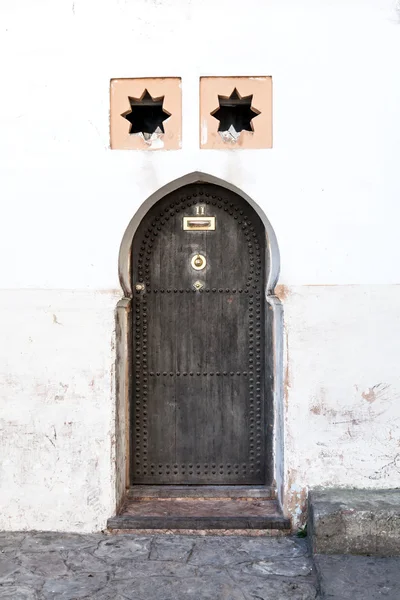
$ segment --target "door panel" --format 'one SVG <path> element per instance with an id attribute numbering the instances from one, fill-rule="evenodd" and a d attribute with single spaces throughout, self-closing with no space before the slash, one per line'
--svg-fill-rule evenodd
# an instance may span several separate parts
<path id="1" fill-rule="evenodd" d="M 210 184 L 195 184 L 179 189 L 159 201 L 144 217 L 135 235 L 132 250 L 132 283 L 134 291 L 132 318 L 133 367 L 132 428 L 132 479 L 135 484 L 259 484 L 265 482 L 265 409 L 264 405 L 265 355 L 265 232 L 261 220 L 247 202 L 232 192 Z M 184 231 L 183 216 L 193 217 L 204 212 L 204 218 L 216 216 L 216 231 Z M 206 258 L 206 267 L 196 271 L 190 261 L 199 254 Z"/>

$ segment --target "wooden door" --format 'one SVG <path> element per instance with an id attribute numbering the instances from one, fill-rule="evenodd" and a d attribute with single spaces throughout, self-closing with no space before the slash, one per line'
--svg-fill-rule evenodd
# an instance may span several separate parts
<path id="1" fill-rule="evenodd" d="M 260 218 L 246 201 L 234 193 L 215 185 L 199 183 L 183 187 L 165 197 L 150 209 L 139 226 L 132 246 L 132 285 L 134 292 L 132 308 L 132 358 L 133 362 L 132 433 L 132 481 L 137 484 L 263 484 L 266 476 L 266 413 L 264 404 L 265 386 L 265 230 Z"/>

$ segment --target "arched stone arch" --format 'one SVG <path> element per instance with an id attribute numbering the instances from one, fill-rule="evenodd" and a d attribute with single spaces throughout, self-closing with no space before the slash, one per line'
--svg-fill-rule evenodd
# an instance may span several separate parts
<path id="1" fill-rule="evenodd" d="M 117 508 L 123 500 L 130 483 L 130 437 L 129 432 L 130 388 L 132 379 L 130 349 L 130 316 L 132 292 L 131 273 L 131 249 L 135 234 L 144 216 L 156 203 L 170 193 L 188 184 L 201 183 L 210 183 L 229 190 L 244 199 L 256 212 L 264 225 L 266 238 L 266 261 L 265 296 L 269 308 L 267 312 L 268 346 L 267 351 L 272 377 L 270 393 L 273 400 L 273 420 L 274 424 L 272 453 L 274 478 L 273 483 L 279 499 L 283 505 L 284 473 L 283 418 L 283 376 L 283 310 L 280 300 L 273 294 L 279 276 L 280 258 L 277 240 L 272 226 L 262 209 L 244 192 L 232 184 L 211 175 L 199 172 L 192 172 L 163 186 L 144 201 L 128 225 L 121 242 L 118 265 L 120 281 L 124 296 L 117 305 L 116 318 L 116 392 L 117 399 L 116 414 L 116 504 Z"/>

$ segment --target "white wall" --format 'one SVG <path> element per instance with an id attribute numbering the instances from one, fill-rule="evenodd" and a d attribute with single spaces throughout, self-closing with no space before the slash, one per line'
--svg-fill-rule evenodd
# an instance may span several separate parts
<path id="1" fill-rule="evenodd" d="M 286 397 L 288 508 L 297 512 L 308 484 L 400 485 L 398 469 L 389 469 L 391 477 L 369 478 L 397 450 L 399 349 L 395 343 L 399 316 L 400 255 L 398 237 L 400 182 L 398 160 L 400 145 L 400 21 L 395 0 L 274 0 L 222 1 L 144 0 L 36 0 L 1 0 L 0 180 L 3 211 L 0 224 L 2 356 L 1 375 L 1 527 L 85 530 L 101 529 L 114 509 L 114 467 L 112 445 L 114 410 L 112 363 L 113 308 L 119 295 L 117 269 L 119 243 L 130 219 L 144 199 L 164 184 L 194 170 L 204 171 L 235 184 L 262 206 L 274 228 L 280 245 L 285 301 L 288 369 L 293 375 Z M 274 148 L 266 151 L 200 151 L 198 131 L 198 82 L 200 75 L 273 75 L 274 92 Z M 144 153 L 109 150 L 109 82 L 112 77 L 165 76 L 182 76 L 183 108 L 183 148 L 179 151 Z M 351 435 L 325 411 L 350 412 L 359 425 L 350 426 Z M 361 400 L 363 392 L 376 384 L 391 386 L 373 402 Z M 89 384 L 101 371 L 103 379 L 93 394 Z M 309 411 L 315 401 L 324 404 L 320 414 Z M 378 422 L 380 442 L 367 441 L 376 433 Z M 54 426 L 57 432 L 57 447 L 51 441 Z M 368 410 L 380 415 L 365 421 Z M 64 404 L 61 384 L 68 387 Z M 74 421 L 72 432 L 62 423 Z M 52 323 L 53 313 L 63 325 Z"/>
<path id="2" fill-rule="evenodd" d="M 285 504 L 288 511 L 298 517 L 304 505 L 307 486 L 341 486 L 371 488 L 400 487 L 400 373 L 399 369 L 400 345 L 400 286 L 382 285 L 362 285 L 358 286 L 295 286 L 288 289 L 284 304 L 287 341 L 285 412 L 286 492 Z"/>
<path id="3" fill-rule="evenodd" d="M 102 530 L 115 502 L 114 479 L 114 447 L 115 443 L 113 374 L 114 352 L 114 311 L 117 295 L 80 291 L 4 291 L 0 295 L 0 326 L 2 334 L 0 349 L 0 457 L 0 529 Z"/>

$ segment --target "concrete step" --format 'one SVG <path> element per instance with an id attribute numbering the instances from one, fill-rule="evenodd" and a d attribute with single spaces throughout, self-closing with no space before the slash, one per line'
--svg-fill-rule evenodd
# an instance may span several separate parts
<path id="1" fill-rule="evenodd" d="M 119 515 L 108 519 L 108 530 L 162 529 L 175 530 L 208 530 L 212 529 L 221 530 L 278 530 L 290 533 L 290 520 L 282 516 L 277 500 L 253 499 L 201 498 L 158 498 L 150 499 L 128 498 Z"/>
<path id="2" fill-rule="evenodd" d="M 309 504 L 308 531 L 311 541 L 312 549 L 315 554 L 345 554 L 387 556 L 400 555 L 400 490 L 365 490 L 328 489 L 309 491 Z"/>

